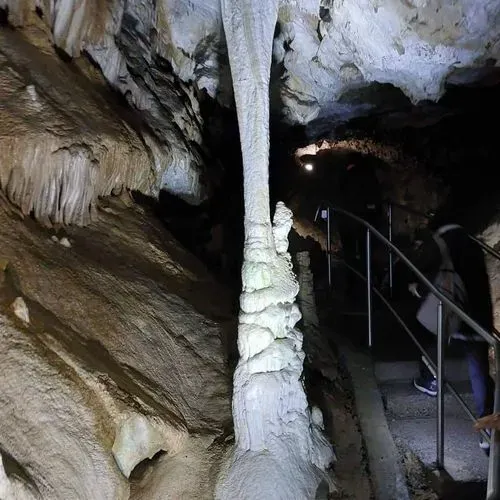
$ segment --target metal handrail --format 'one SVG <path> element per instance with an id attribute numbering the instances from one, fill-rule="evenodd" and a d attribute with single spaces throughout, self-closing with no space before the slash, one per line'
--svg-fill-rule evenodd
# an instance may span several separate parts
<path id="1" fill-rule="evenodd" d="M 387 201 L 384 203 L 388 204 L 389 210 L 389 215 L 391 212 L 391 207 L 395 207 L 400 209 L 411 214 L 427 219 L 431 219 L 434 214 L 433 212 L 424 213 L 417 210 L 407 205 L 401 204 L 391 201 Z M 468 237 L 480 245 L 482 249 L 500 261 L 500 253 L 479 238 L 473 235 L 468 233 Z M 392 221 L 389 221 L 389 224 L 392 225 Z"/>
<path id="2" fill-rule="evenodd" d="M 480 239 L 470 234 L 468 236 L 480 246 L 481 246 L 481 248 L 492 256 L 499 260 L 500 260 L 500 253 L 495 250 L 490 246 Z"/>
<path id="3" fill-rule="evenodd" d="M 437 356 L 437 366 L 432 360 L 400 317 L 384 297 L 377 290 L 376 292 L 403 327 L 422 353 L 424 358 L 435 372 L 437 383 L 437 453 L 436 465 L 438 469 L 444 469 L 444 388 L 446 387 L 462 406 L 469 417 L 476 421 L 475 417 L 453 386 L 444 379 L 444 357 L 445 335 L 443 331 L 443 303 L 448 307 L 486 341 L 495 347 L 496 378 L 495 383 L 494 412 L 500 412 L 500 386 L 499 382 L 500 368 L 500 337 L 498 332 L 489 333 L 452 301 L 436 288 L 412 262 L 404 255 L 402 251 L 370 224 L 361 218 L 324 200 L 318 207 L 315 219 L 322 207 L 327 206 L 327 220 L 329 239 L 330 241 L 330 209 L 350 218 L 363 226 L 367 229 L 366 235 L 367 249 L 366 256 L 367 276 L 368 335 L 370 348 L 372 344 L 372 324 L 371 295 L 374 288 L 371 283 L 371 236 L 372 232 L 391 252 L 396 254 L 428 289 L 439 299 L 438 307 Z M 487 500 L 500 500 L 500 432 L 493 430 L 491 440 L 487 493 Z M 328 240 L 327 249 L 329 282 L 331 286 L 331 242 Z M 488 439 L 484 432 L 483 436 Z"/>
<path id="4" fill-rule="evenodd" d="M 414 343 L 420 352 L 431 372 L 435 377 L 437 370 L 437 366 L 431 357 L 413 333 L 400 315 L 390 303 L 380 290 L 379 290 L 374 286 L 372 286 L 372 290 L 392 314 L 397 321 Z M 470 417 L 473 422 L 477 422 L 477 419 L 463 399 L 453 386 L 449 382 L 445 380 L 445 386 L 459 402 L 466 414 Z M 360 272 L 348 264 L 344 261 L 341 263 L 359 278 L 366 282 L 367 278 Z M 489 442 L 490 438 L 484 430 L 480 430 L 482 436 Z"/>
<path id="5" fill-rule="evenodd" d="M 363 219 L 347 211 L 333 205 L 329 202 L 325 201 L 321 204 L 354 220 L 365 227 L 381 241 L 397 255 L 412 271 L 423 284 L 442 302 L 448 307 L 486 341 L 492 345 L 496 342 L 500 342 L 500 336 L 490 333 L 464 312 L 461 308 L 435 287 L 431 281 L 405 256 L 403 252 L 374 227 Z"/>

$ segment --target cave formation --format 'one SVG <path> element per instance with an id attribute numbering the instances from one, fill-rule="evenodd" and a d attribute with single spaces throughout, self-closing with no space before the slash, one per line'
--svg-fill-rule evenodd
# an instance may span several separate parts
<path id="1" fill-rule="evenodd" d="M 343 303 L 326 285 L 326 233 L 323 221 L 313 219 L 322 200 L 335 204 L 336 172 L 350 154 L 375 166 L 385 199 L 427 213 L 449 204 L 473 232 L 494 248 L 499 244 L 495 122 L 500 106 L 500 6 L 493 0 L 424 3 L 363 0 L 346 2 L 222 1 L 84 0 L 0 0 L 0 317 L 2 384 L 0 395 L 0 497 L 4 499 L 95 499 L 324 498 L 344 491 L 361 500 L 377 487 L 363 464 L 366 455 L 344 367 L 329 331 L 365 342 L 363 326 L 345 327 L 337 314 Z M 394 240 L 406 249 L 426 222 L 420 215 L 396 210 L 393 221 Z M 495 306 L 499 300 L 499 261 L 488 261 Z M 333 230 L 335 258 L 339 258 L 338 234 Z M 495 321 L 500 327 L 500 309 L 495 307 Z M 391 342 L 386 331 L 379 342 Z"/>

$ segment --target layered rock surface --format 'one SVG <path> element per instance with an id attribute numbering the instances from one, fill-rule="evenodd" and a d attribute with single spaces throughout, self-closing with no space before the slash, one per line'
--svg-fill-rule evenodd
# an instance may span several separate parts
<path id="1" fill-rule="evenodd" d="M 99 220 L 85 229 L 68 229 L 67 245 L 61 235 L 52 235 L 32 222 L 0 210 L 1 309 L 0 318 L 2 389 L 0 393 L 0 453 L 4 465 L 0 469 L 0 498 L 98 499 L 211 498 L 220 459 L 226 447 L 222 441 L 225 431 L 231 426 L 229 378 L 223 346 L 233 321 L 224 302 L 225 292 L 214 284 L 209 275 L 148 216 L 114 202 L 100 212 Z M 139 462 L 163 452 L 142 476 L 132 472 Z M 19 313 L 24 302 L 30 317 Z"/>
<path id="2" fill-rule="evenodd" d="M 500 260 L 491 255 L 485 254 L 490 282 L 492 296 L 494 317 L 494 325 L 497 330 L 500 331 Z M 487 227 L 478 235 L 484 242 L 493 248 L 498 252 L 500 245 L 500 219 L 497 214 L 490 222 Z"/>
<path id="3" fill-rule="evenodd" d="M 307 123 L 319 117 L 332 117 L 338 120 L 365 113 L 374 107 L 387 105 L 387 100 L 399 100 L 401 93 L 388 91 L 384 93 L 366 91 L 373 82 L 396 87 L 413 101 L 436 100 L 443 94 L 445 81 L 464 84 L 483 78 L 493 71 L 500 54 L 500 5 L 494 0 L 457 0 L 445 5 L 440 1 L 356 0 L 352 1 L 306 0 L 299 2 L 286 0 L 280 3 L 274 46 L 273 85 L 277 87 L 276 102 L 290 122 Z M 86 51 L 100 66 L 108 81 L 128 97 L 133 104 L 150 115 L 151 121 L 169 132 L 169 141 L 175 137 L 175 130 L 167 122 L 172 119 L 190 141 L 196 141 L 197 125 L 177 104 L 175 94 L 162 73 L 166 63 L 187 86 L 184 90 L 195 88 L 227 104 L 232 96 L 225 39 L 223 34 L 220 2 L 216 0 L 203 1 L 139 0 L 130 1 L 114 0 L 110 2 L 65 0 L 53 3 L 30 0 L 0 0 L 0 7 L 8 6 L 10 22 L 25 26 L 37 6 L 53 33 L 55 43 L 73 57 Z M 181 150 L 190 157 L 192 165 L 199 165 L 199 161 L 182 140 Z"/>
<path id="4" fill-rule="evenodd" d="M 127 182 L 128 186 L 157 194 L 160 189 L 165 189 L 191 203 L 198 204 L 211 194 L 211 186 L 206 167 L 215 163 L 203 145 L 205 125 L 200 108 L 200 97 L 205 94 L 228 106 L 233 98 L 220 1 L 116 0 L 104 2 L 98 0 L 45 2 L 30 0 L 0 0 L 0 8 L 9 22 L 48 47 L 50 42 L 74 61 L 88 58 L 99 68 L 107 81 L 141 116 L 139 151 L 147 151 L 148 161 L 138 152 L 134 161 L 128 152 L 122 168 L 101 167 L 98 175 L 72 174 L 71 184 L 87 182 L 96 193 L 106 193 L 113 184 Z M 378 109 L 394 108 L 409 101 L 436 100 L 443 95 L 445 83 L 465 84 L 498 74 L 497 62 L 500 58 L 500 5 L 494 0 L 457 0 L 446 6 L 439 1 L 402 3 L 394 0 L 316 1 L 308 0 L 300 2 L 280 1 L 273 46 L 272 95 L 271 111 L 280 114 L 291 123 L 309 124 L 311 133 L 316 135 L 319 125 L 331 129 L 337 122 Z M 59 215 L 52 188 L 45 188 L 53 198 L 46 201 L 47 207 L 35 208 L 39 213 L 52 212 L 67 222 L 86 222 L 86 217 L 79 214 L 93 201 L 91 195 L 75 197 L 72 202 L 79 208 L 66 208 Z M 10 82 L 7 87 L 23 88 L 33 116 L 35 107 L 43 117 L 38 76 L 32 73 L 33 81 Z M 107 164 L 91 144 L 90 151 L 79 149 L 61 153 L 65 163 L 78 163 L 77 171 L 90 162 Z M 107 157 L 123 155 L 124 146 L 110 147 L 109 140 L 99 144 L 102 150 L 120 150 L 115 154 L 107 152 Z M 79 86 L 66 74 L 66 90 Z M 43 36 L 32 36 L 36 30 L 45 30 Z M 53 148 L 48 147 L 45 155 L 53 155 Z M 23 206 L 30 207 L 30 202 L 22 199 Z M 16 201 L 24 196 L 17 192 Z"/>
<path id="5" fill-rule="evenodd" d="M 149 193 L 154 191 L 154 178 L 148 153 L 136 133 L 118 114 L 117 108 L 107 102 L 113 98 L 104 88 L 96 86 L 76 69 L 65 64 L 52 54 L 43 51 L 33 45 L 21 34 L 8 29 L 0 29 L 0 188 L 27 214 L 33 212 L 38 219 L 58 223 L 74 223 L 82 225 L 89 222 L 99 196 L 106 195 L 125 186 Z"/>

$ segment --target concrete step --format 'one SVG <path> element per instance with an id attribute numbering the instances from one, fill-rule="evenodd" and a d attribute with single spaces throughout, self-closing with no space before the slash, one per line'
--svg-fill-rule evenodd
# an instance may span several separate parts
<path id="1" fill-rule="evenodd" d="M 396 362 L 376 362 L 374 369 L 383 401 L 389 428 L 396 442 L 406 449 L 412 450 L 427 467 L 433 468 L 436 458 L 437 399 L 418 392 L 413 386 L 413 377 L 418 374 L 418 361 L 413 361 Z M 481 483 L 487 480 L 488 466 L 487 456 L 479 447 L 479 434 L 473 430 L 473 424 L 461 406 L 450 393 L 445 393 L 445 470 L 456 481 L 463 484 Z M 475 411 L 468 374 L 468 368 L 464 359 L 447 359 L 446 366 L 447 377 L 474 413 Z"/>
<path id="2" fill-rule="evenodd" d="M 488 459 L 486 455 L 479 447 L 479 435 L 473 430 L 471 421 L 467 417 L 461 418 L 454 417 L 445 419 L 445 469 L 455 481 L 466 483 L 478 482 L 487 480 L 488 466 Z M 436 418 L 412 418 L 410 419 L 389 419 L 388 424 L 395 441 L 412 450 L 426 466 L 432 467 L 436 459 Z"/>
<path id="3" fill-rule="evenodd" d="M 413 385 L 412 380 L 399 380 L 401 381 L 386 382 L 379 385 L 386 413 L 388 419 L 417 418 L 435 418 L 437 410 L 437 398 L 431 397 L 418 391 Z M 445 393 L 445 416 L 449 417 L 466 418 L 466 414 L 460 404 L 450 392 Z M 453 383 L 453 387 L 457 390 L 471 410 L 474 412 L 474 404 L 469 381 Z"/>
<path id="4" fill-rule="evenodd" d="M 379 361 L 375 363 L 375 377 L 379 383 L 392 382 L 400 381 L 405 379 L 411 381 L 419 372 L 419 365 L 418 360 L 412 361 Z M 465 359 L 461 358 L 446 359 L 445 366 L 445 372 L 447 379 L 451 382 L 463 382 L 468 380 L 468 368 Z"/>

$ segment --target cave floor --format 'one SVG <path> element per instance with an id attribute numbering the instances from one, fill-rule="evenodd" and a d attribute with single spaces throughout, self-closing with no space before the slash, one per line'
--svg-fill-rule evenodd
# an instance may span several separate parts
<path id="1" fill-rule="evenodd" d="M 342 381 L 346 390 L 342 393 L 329 394 L 328 398 L 331 410 L 329 416 L 331 420 L 329 424 L 331 440 L 334 444 L 337 460 L 335 467 L 335 477 L 339 488 L 338 492 L 331 495 L 331 499 L 346 500 L 374 499 L 363 441 L 363 437 L 360 431 L 359 422 L 355 411 L 355 407 L 349 387 L 349 380 L 344 373 Z"/>
<path id="2" fill-rule="evenodd" d="M 333 382 L 320 375 L 313 365 L 306 364 L 306 382 L 308 386 L 308 394 L 312 401 L 322 409 L 326 432 L 334 447 L 336 461 L 333 468 L 334 472 L 334 479 L 337 489 L 328 498 L 332 500 L 370 500 L 374 499 L 364 444 L 359 421 L 356 411 L 350 377 L 345 368 L 333 352 L 330 353 L 335 357 L 331 361 L 336 367 L 338 371 Z M 325 331 L 323 335 L 327 338 L 329 332 Z"/>

